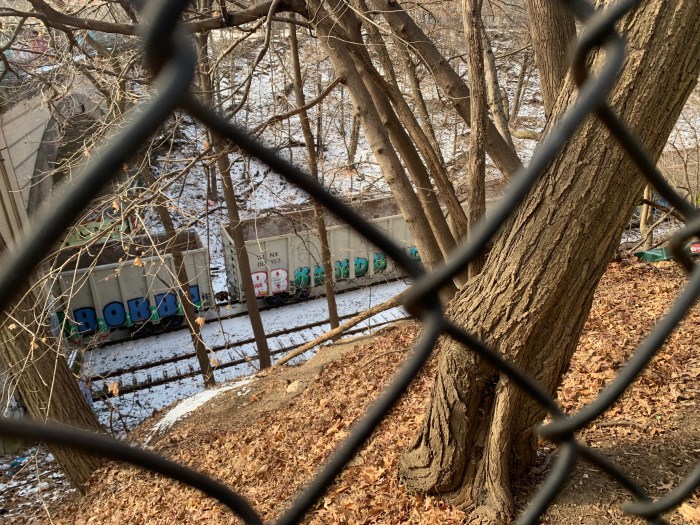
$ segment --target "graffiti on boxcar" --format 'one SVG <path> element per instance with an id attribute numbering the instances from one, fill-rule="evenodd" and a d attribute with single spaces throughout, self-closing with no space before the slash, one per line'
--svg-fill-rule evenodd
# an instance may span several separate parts
<path id="1" fill-rule="evenodd" d="M 409 247 L 408 256 L 417 261 L 420 261 L 421 259 L 418 249 L 414 246 Z"/>
<path id="2" fill-rule="evenodd" d="M 314 279 L 314 284 L 318 286 L 318 285 L 322 285 L 324 283 L 325 273 L 324 267 L 322 265 L 316 264 L 314 267 L 313 273 Z"/>
<path id="3" fill-rule="evenodd" d="M 367 259 L 362 257 L 356 257 L 354 261 L 354 265 L 355 277 L 358 278 L 364 276 L 367 272 L 369 267 L 369 263 Z"/>
<path id="4" fill-rule="evenodd" d="M 334 267 L 335 269 L 335 278 L 337 281 L 347 279 L 349 276 L 349 259 L 345 259 L 341 261 L 335 261 Z"/>
<path id="5" fill-rule="evenodd" d="M 376 251 L 373 255 L 373 269 L 374 273 L 380 273 L 387 269 L 387 263 L 385 254 Z"/>
<path id="6" fill-rule="evenodd" d="M 279 293 L 287 291 L 288 287 L 288 273 L 286 269 L 278 268 L 274 269 L 270 272 L 270 288 L 272 293 Z"/>
<path id="7" fill-rule="evenodd" d="M 307 266 L 303 267 L 299 267 L 295 270 L 294 279 L 294 285 L 298 288 L 304 289 L 309 287 L 311 281 L 310 270 L 311 269 Z"/>
<path id="8" fill-rule="evenodd" d="M 251 274 L 252 279 L 256 297 L 262 297 L 268 295 L 268 285 L 267 280 L 268 276 L 266 271 L 258 271 Z M 263 264 L 264 266 L 264 259 Z"/>
<path id="9" fill-rule="evenodd" d="M 73 310 L 73 320 L 75 327 L 64 324 L 65 331 L 70 334 L 72 330 L 77 330 L 79 334 L 84 334 L 131 326 L 137 323 L 149 321 L 155 322 L 173 316 L 182 315 L 181 307 L 174 292 L 168 292 L 154 295 L 154 306 L 151 306 L 149 298 L 134 298 L 126 301 L 126 305 L 118 301 L 112 301 L 103 307 L 100 316 L 94 307 L 81 307 Z M 200 293 L 199 286 L 190 286 L 190 298 L 197 309 L 202 308 L 202 300 Z M 59 320 L 62 324 L 65 319 L 65 312 L 58 312 Z"/>

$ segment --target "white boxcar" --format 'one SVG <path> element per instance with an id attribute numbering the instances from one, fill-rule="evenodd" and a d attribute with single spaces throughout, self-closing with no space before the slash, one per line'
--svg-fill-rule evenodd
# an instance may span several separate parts
<path id="1" fill-rule="evenodd" d="M 77 342 L 82 336 L 97 334 L 107 339 L 111 333 L 122 329 L 150 331 L 179 325 L 183 319 L 182 307 L 177 297 L 175 265 L 171 254 L 173 243 L 167 243 L 165 234 L 153 234 L 120 241 L 113 240 L 84 249 L 70 248 L 60 253 L 55 263 L 61 270 L 55 285 L 58 319 L 70 340 Z M 182 252 L 187 272 L 190 296 L 197 310 L 205 310 L 214 305 L 210 277 L 208 252 L 192 229 L 178 232 L 176 242 Z"/>
<path id="2" fill-rule="evenodd" d="M 323 293 L 323 269 L 313 210 L 305 209 L 242 222 L 243 232 L 257 298 L 264 298 L 268 304 L 277 304 L 315 293 Z M 338 290 L 358 287 L 373 282 L 384 281 L 400 277 L 401 273 L 383 253 L 368 243 L 351 228 L 327 213 L 326 220 L 332 257 L 334 287 Z M 384 198 L 363 202 L 355 205 L 359 212 L 376 226 L 382 229 L 412 257 L 419 260 L 419 254 L 412 241 L 408 228 L 393 199 Z M 245 295 L 240 285 L 242 276 L 235 255 L 234 243 L 225 224 L 221 226 L 229 295 L 231 301 L 244 301 Z"/>

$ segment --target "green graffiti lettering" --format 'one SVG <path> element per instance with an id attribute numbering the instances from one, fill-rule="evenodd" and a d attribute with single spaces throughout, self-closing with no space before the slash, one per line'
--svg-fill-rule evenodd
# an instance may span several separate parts
<path id="1" fill-rule="evenodd" d="M 294 283 L 296 287 L 301 288 L 308 288 L 310 284 L 311 280 L 310 275 L 310 271 L 309 267 L 300 267 L 295 270 L 294 279 Z"/>
<path id="2" fill-rule="evenodd" d="M 387 265 L 386 256 L 382 253 L 373 253 L 373 269 L 374 273 L 378 273 L 382 272 L 387 269 Z"/>

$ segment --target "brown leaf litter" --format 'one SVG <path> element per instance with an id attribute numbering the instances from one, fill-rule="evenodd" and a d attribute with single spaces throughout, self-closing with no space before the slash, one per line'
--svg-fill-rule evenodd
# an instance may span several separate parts
<path id="1" fill-rule="evenodd" d="M 352 426 L 390 381 L 420 330 L 414 323 L 403 323 L 374 337 L 334 345 L 303 366 L 261 373 L 247 396 L 239 397 L 233 391 L 219 396 L 154 441 L 153 447 L 163 455 L 221 479 L 245 496 L 267 521 L 278 517 L 348 433 Z M 616 460 L 657 498 L 675 485 L 700 457 L 700 418 L 698 411 L 700 364 L 700 312 L 696 306 L 630 390 L 610 411 L 579 434 L 580 439 Z M 303 523 L 388 524 L 466 523 L 466 515 L 433 495 L 411 494 L 402 487 L 397 476 L 397 458 L 416 435 L 430 391 L 435 366 L 431 362 L 366 445 L 308 515 Z M 672 264 L 622 266 L 612 263 L 597 291 L 594 305 L 578 349 L 560 389 L 559 401 L 567 412 L 573 412 L 592 400 L 617 372 L 657 319 L 667 310 L 687 278 Z M 197 492 L 163 478 L 124 465 L 110 464 L 94 476 L 88 495 L 50 510 L 53 524 L 154 524 L 191 523 L 226 524 L 238 522 L 227 509 Z M 552 524 L 629 524 L 642 522 L 622 515 L 620 508 L 629 497 L 618 485 L 587 464 L 581 463 L 542 522 Z M 548 470 L 552 446 L 542 441 L 540 448 L 541 463 L 519 492 L 518 501 L 521 507 Z M 667 517 L 673 524 L 699 523 L 700 498 L 697 494 Z M 154 421 L 131 435 L 134 442 L 142 442 Z M 43 517 L 24 522 L 50 523 L 44 512 Z"/>

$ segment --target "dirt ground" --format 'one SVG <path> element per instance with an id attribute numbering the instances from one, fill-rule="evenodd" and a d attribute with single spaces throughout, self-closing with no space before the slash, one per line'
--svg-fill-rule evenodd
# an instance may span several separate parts
<path id="1" fill-rule="evenodd" d="M 326 348 L 302 367 L 276 369 L 258 375 L 245 396 L 229 390 L 148 443 L 159 453 L 217 477 L 241 492 L 268 521 L 278 517 L 301 489 L 386 385 L 407 355 L 420 329 L 414 323 L 403 323 L 370 338 L 361 338 Z M 698 410 L 700 366 L 700 310 L 696 306 L 635 384 L 611 410 L 579 434 L 580 439 L 619 463 L 656 498 L 674 487 L 700 459 L 700 415 Z M 409 494 L 397 479 L 398 458 L 417 433 L 432 384 L 434 365 L 429 365 L 364 447 L 306 518 L 304 523 L 449 523 L 468 523 L 467 515 L 434 495 Z M 675 264 L 657 264 L 611 265 L 600 286 L 582 340 L 559 391 L 559 402 L 569 413 L 590 402 L 613 377 L 656 320 L 661 317 L 686 280 Z M 30 512 L 16 523 L 94 524 L 237 523 L 236 519 L 220 505 L 190 489 L 128 466 L 111 464 L 96 474 L 86 497 L 72 495 L 42 511 Z M 623 515 L 621 508 L 630 496 L 593 466 L 581 462 L 542 521 L 548 524 L 631 524 L 644 522 Z M 538 465 L 516 491 L 520 510 L 547 474 L 554 454 L 551 444 L 540 442 Z M 700 496 L 699 492 L 666 517 L 672 524 L 700 524 Z M 143 443 L 157 421 L 155 417 L 130 436 L 133 443 Z"/>

